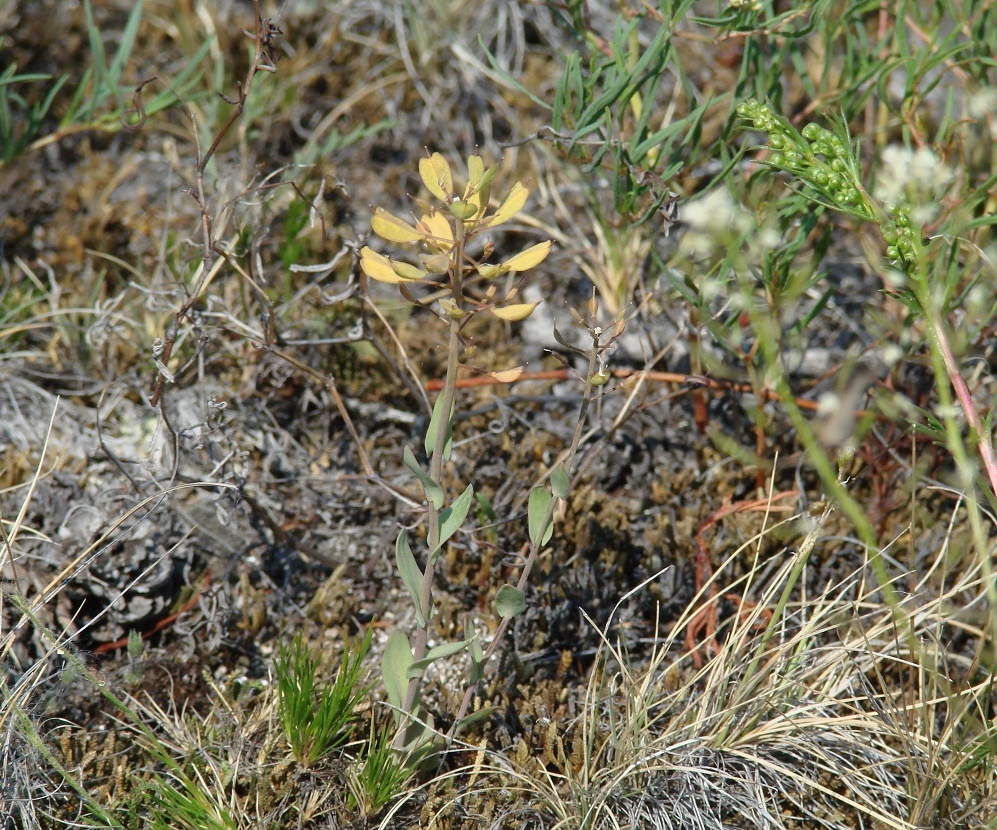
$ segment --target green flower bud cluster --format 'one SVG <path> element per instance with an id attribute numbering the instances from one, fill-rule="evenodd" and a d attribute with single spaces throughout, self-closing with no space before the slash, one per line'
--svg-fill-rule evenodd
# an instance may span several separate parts
<path id="1" fill-rule="evenodd" d="M 908 265 L 914 263 L 917 257 L 917 247 L 915 243 L 917 229 L 912 226 L 910 213 L 911 209 L 909 204 L 904 203 L 896 206 L 892 211 L 890 218 L 879 225 L 882 235 L 887 244 L 886 255 L 888 259 L 901 265 Z"/>
<path id="2" fill-rule="evenodd" d="M 793 175 L 808 185 L 840 210 L 867 218 L 872 218 L 877 214 L 867 201 L 859 182 L 856 166 L 849 147 L 843 139 L 831 131 L 814 123 L 806 125 L 801 133 L 794 128 L 786 118 L 776 113 L 770 104 L 752 98 L 739 104 L 736 109 L 737 115 L 751 122 L 754 129 L 768 134 L 768 145 L 772 152 L 767 160 L 768 164 Z"/>

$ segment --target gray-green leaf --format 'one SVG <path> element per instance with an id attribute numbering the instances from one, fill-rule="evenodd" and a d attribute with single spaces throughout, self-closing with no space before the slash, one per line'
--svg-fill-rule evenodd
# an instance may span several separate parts
<path id="1" fill-rule="evenodd" d="M 407 673 L 412 663 L 412 653 L 406 635 L 401 630 L 396 630 L 389 636 L 382 659 L 382 678 L 388 698 L 390 704 L 398 709 L 402 708 L 408 684 L 408 678 Z"/>
<path id="2" fill-rule="evenodd" d="M 407 672 L 407 678 L 410 679 L 421 677 L 429 666 L 438 659 L 456 654 L 468 647 L 474 641 L 462 640 L 460 641 L 442 644 L 431 649 L 426 653 L 425 657 L 420 660 L 412 662 L 409 666 Z"/>
<path id="3" fill-rule="evenodd" d="M 483 676 L 484 653 L 476 634 L 472 621 L 469 618 L 465 620 L 465 640 L 471 643 L 470 648 L 470 654 L 472 662 L 471 677 L 471 682 L 476 683 Z"/>
<path id="4" fill-rule="evenodd" d="M 442 393 L 435 401 L 432 415 L 425 439 L 425 447 L 427 456 L 432 456 L 435 445 L 436 437 L 442 418 L 442 409 L 443 397 Z M 452 447 L 452 424 L 454 409 L 454 403 L 452 402 L 445 426 L 445 439 L 443 461 L 449 460 Z"/>
<path id="5" fill-rule="evenodd" d="M 557 465 L 552 472 L 550 478 L 553 494 L 560 499 L 566 500 L 568 496 L 570 485 L 570 481 L 563 462 Z"/>
<path id="6" fill-rule="evenodd" d="M 530 494 L 528 502 L 528 521 L 529 535 L 532 545 L 537 546 L 545 544 L 550 540 L 553 530 L 553 520 L 548 520 L 547 525 L 542 525 L 553 497 L 544 486 L 537 486 Z"/>
<path id="7" fill-rule="evenodd" d="M 421 606 L 421 596 L 425 576 L 419 567 L 407 539 L 407 531 L 401 530 L 396 540 L 396 563 L 400 574 L 412 598 L 417 615 L 417 623 L 423 629 L 427 623 L 425 610 Z"/>
<path id="8" fill-rule="evenodd" d="M 509 584 L 505 584 L 499 589 L 494 599 L 496 610 L 502 618 L 511 618 L 523 612 L 526 607 L 526 601 L 524 593 L 516 587 Z"/>
<path id="9" fill-rule="evenodd" d="M 466 727 L 474 723 L 487 718 L 496 711 L 496 707 L 485 707 L 462 718 L 454 734 L 458 734 Z"/>
<path id="10" fill-rule="evenodd" d="M 469 484 L 451 505 L 440 513 L 440 521 L 439 542 L 436 548 L 432 553 L 436 554 L 456 532 L 463 524 L 468 514 L 473 498 L 473 486 Z"/>
<path id="11" fill-rule="evenodd" d="M 444 502 L 444 493 L 442 487 L 422 469 L 410 448 L 406 446 L 403 451 L 403 461 L 405 465 L 418 479 L 422 485 L 427 498 L 438 511 Z"/>

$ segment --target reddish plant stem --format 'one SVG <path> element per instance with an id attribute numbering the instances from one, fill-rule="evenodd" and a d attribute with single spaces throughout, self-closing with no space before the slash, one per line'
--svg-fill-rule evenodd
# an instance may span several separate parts
<path id="1" fill-rule="evenodd" d="M 997 498 L 997 463 L 991 433 L 984 428 L 974 404 L 969 390 L 962 376 L 941 321 L 936 319 L 931 327 L 949 379 L 952 384 L 969 426 L 975 434 L 978 444 L 978 450 L 993 493 Z"/>

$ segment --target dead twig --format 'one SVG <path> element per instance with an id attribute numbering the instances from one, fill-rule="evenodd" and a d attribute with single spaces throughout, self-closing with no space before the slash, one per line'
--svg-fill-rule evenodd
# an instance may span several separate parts
<path id="1" fill-rule="evenodd" d="M 195 122 L 192 131 L 195 143 L 197 159 L 194 169 L 194 187 L 187 192 L 196 201 L 201 216 L 202 258 L 193 287 L 167 327 L 164 338 L 156 343 L 155 354 L 158 369 L 150 402 L 154 407 L 159 405 L 166 382 L 172 378 L 167 367 L 184 320 L 191 320 L 190 313 L 214 270 L 216 251 L 212 216 L 208 208 L 204 184 L 204 173 L 207 165 L 230 130 L 243 114 L 255 75 L 260 71 L 276 72 L 276 63 L 270 52 L 274 39 L 283 32 L 273 19 L 261 17 L 259 0 L 254 0 L 255 30 L 248 34 L 255 39 L 255 53 L 243 80 L 237 89 L 236 98 L 220 96 L 234 107 L 226 121 L 215 134 L 207 150 L 203 152 Z M 194 122 L 194 113 L 183 103 L 189 118 Z"/>

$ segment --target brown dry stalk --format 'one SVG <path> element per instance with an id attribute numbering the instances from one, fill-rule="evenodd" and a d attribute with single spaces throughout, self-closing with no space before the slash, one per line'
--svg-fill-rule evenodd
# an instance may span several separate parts
<path id="1" fill-rule="evenodd" d="M 202 153 L 199 136 L 192 110 L 182 100 L 181 102 L 192 122 L 197 159 L 194 169 L 195 186 L 189 192 L 200 209 L 202 236 L 202 260 L 195 285 L 168 325 L 161 349 L 156 355 L 158 368 L 150 403 L 155 408 L 161 400 L 168 374 L 167 368 L 182 323 L 186 319 L 212 274 L 216 253 L 212 218 L 207 206 L 204 184 L 204 173 L 208 163 L 231 128 L 243 114 L 255 74 L 260 71 L 276 72 L 276 65 L 270 53 L 273 40 L 281 31 L 271 18 L 261 17 L 259 0 L 254 0 L 254 28 L 255 54 L 239 87 L 236 99 L 223 98 L 234 107 L 230 116 L 217 132 L 207 150 Z M 144 113 L 139 110 L 139 119 L 143 121 Z"/>

